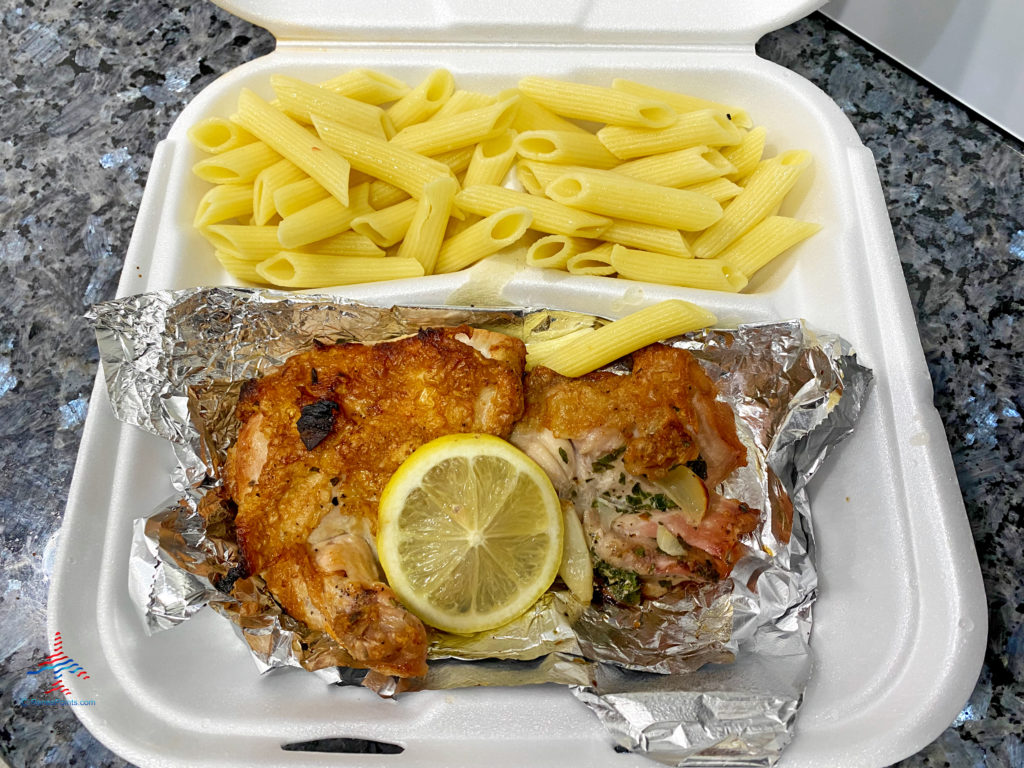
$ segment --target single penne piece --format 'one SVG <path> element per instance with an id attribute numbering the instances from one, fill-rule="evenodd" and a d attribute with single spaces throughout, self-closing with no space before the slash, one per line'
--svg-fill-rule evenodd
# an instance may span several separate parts
<path id="1" fill-rule="evenodd" d="M 739 195 L 729 203 L 722 217 L 708 228 L 694 241 L 692 251 L 697 258 L 712 258 L 726 248 L 729 244 L 776 210 L 785 196 L 796 183 L 803 170 L 811 164 L 811 154 L 804 150 L 792 150 L 760 163 Z"/>
<path id="2" fill-rule="evenodd" d="M 396 204 L 358 216 L 351 223 L 352 230 L 365 236 L 377 245 L 383 248 L 389 247 L 399 242 L 405 235 L 416 211 L 419 203 L 414 199 L 410 198 Z M 371 187 L 371 206 L 372 204 L 372 185 Z"/>
<path id="3" fill-rule="evenodd" d="M 242 184 L 251 183 L 261 171 L 277 162 L 281 159 L 281 155 L 263 142 L 256 141 L 202 160 L 195 164 L 192 169 L 194 174 L 204 181 L 217 184 Z"/>
<path id="4" fill-rule="evenodd" d="M 226 118 L 218 117 L 209 117 L 200 121 L 188 129 L 187 135 L 192 144 L 202 151 L 212 154 L 219 154 L 258 141 L 257 138 L 240 126 Z"/>
<path id="5" fill-rule="evenodd" d="M 377 105 L 395 101 L 401 98 L 411 90 L 407 84 L 394 77 L 368 69 L 355 69 L 320 83 L 321 87 L 362 102 Z"/>
<path id="6" fill-rule="evenodd" d="M 566 264 L 569 258 L 583 252 L 592 250 L 598 246 L 598 242 L 590 239 L 571 237 L 563 235 L 547 235 L 536 240 L 527 250 L 526 262 L 528 266 L 557 269 L 566 269 Z"/>
<path id="7" fill-rule="evenodd" d="M 458 185 L 455 179 L 442 177 L 431 182 L 425 187 L 411 222 L 398 250 L 397 257 L 414 257 L 422 266 L 426 275 L 433 274 L 451 212 Z"/>
<path id="8" fill-rule="evenodd" d="M 728 264 L 717 259 L 685 259 L 652 252 L 629 249 L 615 244 L 611 256 L 611 262 L 619 276 L 639 281 L 737 293 L 747 284 L 747 277 L 741 272 Z"/>
<path id="9" fill-rule="evenodd" d="M 301 249 L 306 252 L 327 255 L 382 258 L 385 256 L 385 251 L 372 242 L 368 237 L 353 231 L 346 231 L 317 242 L 311 243 Z"/>
<path id="10" fill-rule="evenodd" d="M 415 198 L 419 197 L 425 184 L 441 176 L 453 176 L 451 169 L 445 164 L 424 156 L 400 146 L 360 132 L 331 120 L 313 115 L 314 125 L 324 142 L 349 161 L 353 168 L 400 189 Z"/>
<path id="11" fill-rule="evenodd" d="M 766 128 L 758 126 L 746 133 L 739 144 L 721 149 L 722 156 L 735 167 L 735 171 L 726 174 L 726 178 L 737 183 L 745 181 L 756 168 L 762 157 L 766 141 Z"/>
<path id="12" fill-rule="evenodd" d="M 601 240 L 643 250 L 647 250 L 683 258 L 693 258 L 686 243 L 678 229 L 663 227 L 645 223 L 613 218 L 610 225 L 601 233 Z"/>
<path id="13" fill-rule="evenodd" d="M 203 235 L 216 249 L 232 253 L 238 258 L 249 261 L 260 261 L 282 250 L 277 233 L 277 226 L 214 224 L 200 230 Z"/>
<path id="14" fill-rule="evenodd" d="M 547 130 L 568 131 L 580 133 L 590 133 L 586 129 L 574 123 L 559 116 L 522 94 L 516 89 L 509 89 L 499 94 L 499 98 L 506 98 L 512 94 L 520 94 L 520 106 L 512 127 L 519 133 L 531 130 Z"/>
<path id="15" fill-rule="evenodd" d="M 299 121 L 308 124 L 312 123 L 311 115 L 316 114 L 386 140 L 393 134 L 393 127 L 386 113 L 379 107 L 347 97 L 325 88 L 283 75 L 271 75 L 271 85 L 284 112 Z"/>
<path id="16" fill-rule="evenodd" d="M 333 150 L 326 141 L 315 137 L 299 124 L 270 105 L 248 89 L 243 89 L 239 98 L 237 119 L 248 130 L 281 155 L 291 161 L 319 183 L 344 206 L 348 204 L 349 174 L 350 164 L 343 156 Z"/>
<path id="17" fill-rule="evenodd" d="M 691 303 L 676 299 L 670 299 L 640 310 L 585 334 L 560 340 L 561 344 L 545 343 L 543 351 L 527 346 L 527 370 L 543 365 L 565 376 L 574 377 L 581 376 L 652 343 L 712 325 L 717 320 L 713 314 Z"/>
<path id="18" fill-rule="evenodd" d="M 822 229 L 819 224 L 778 216 L 770 216 L 746 232 L 718 255 L 717 259 L 724 262 L 748 277 L 752 276 L 760 269 L 780 254 Z"/>
<path id="19" fill-rule="evenodd" d="M 508 129 L 501 135 L 480 142 L 475 147 L 463 181 L 463 186 L 486 185 L 500 185 L 506 177 L 516 156 L 515 140 L 516 134 L 514 130 Z"/>
<path id="20" fill-rule="evenodd" d="M 596 135 L 609 151 L 624 161 L 648 155 L 673 151 L 699 145 L 718 147 L 738 144 L 743 139 L 740 130 L 730 122 L 724 113 L 711 110 L 702 110 L 679 115 L 675 123 L 667 128 L 657 130 L 633 128 L 610 125 L 599 130 Z"/>
<path id="21" fill-rule="evenodd" d="M 663 128 L 671 125 L 678 119 L 675 111 L 665 103 L 603 87 L 539 77 L 531 76 L 520 80 L 518 86 L 519 91 L 556 114 L 571 118 L 623 126 L 652 129 Z"/>
<path id="22" fill-rule="evenodd" d="M 282 187 L 275 192 L 274 201 L 275 208 L 282 218 L 290 216 L 320 201 L 330 197 L 329 193 L 313 179 L 305 178 Z"/>
<path id="23" fill-rule="evenodd" d="M 467 146 L 440 153 L 432 156 L 432 159 L 448 167 L 453 175 L 461 173 L 467 169 L 472 159 L 475 150 L 475 146 Z"/>
<path id="24" fill-rule="evenodd" d="M 324 199 L 282 219 L 278 227 L 278 238 L 283 249 L 296 249 L 347 230 L 355 218 L 372 210 L 368 201 L 369 185 L 363 184 L 352 189 L 349 206 L 343 206 L 332 196 Z"/>
<path id="25" fill-rule="evenodd" d="M 522 133 L 516 138 L 516 150 L 524 159 L 544 162 L 571 165 L 578 165 L 604 169 L 611 168 L 619 164 L 620 160 L 607 150 L 594 134 L 566 131 L 545 131 L 535 130 Z"/>
<path id="26" fill-rule="evenodd" d="M 614 245 L 610 243 L 604 243 L 593 249 L 575 254 L 567 259 L 566 269 L 570 274 L 596 276 L 611 276 L 615 275 L 615 269 L 611 262 L 611 256 Z"/>
<path id="27" fill-rule="evenodd" d="M 725 113 L 730 120 L 737 126 L 741 128 L 750 128 L 753 124 L 747 112 L 742 109 L 684 94 L 665 90 L 619 78 L 612 82 L 613 89 L 639 96 L 653 99 L 665 102 L 679 113 L 710 109 Z"/>
<path id="28" fill-rule="evenodd" d="M 563 174 L 545 188 L 545 194 L 553 200 L 568 206 L 607 216 L 689 231 L 701 231 L 722 217 L 722 207 L 711 198 L 692 192 L 653 185 L 612 172 L 588 169 L 578 169 Z"/>
<path id="29" fill-rule="evenodd" d="M 455 114 L 445 118 L 411 125 L 400 131 L 391 139 L 391 143 L 421 154 L 434 155 L 466 147 L 502 134 L 510 127 L 518 106 L 518 97 L 492 105 Z"/>
<path id="30" fill-rule="evenodd" d="M 217 248 L 214 255 L 226 271 L 237 279 L 253 283 L 268 284 L 256 271 L 257 266 L 260 262 L 246 259 L 231 250 Z"/>
<path id="31" fill-rule="evenodd" d="M 261 280 L 276 286 L 295 288 L 316 288 L 423 276 L 422 266 L 415 259 L 391 257 L 387 258 L 327 255 L 288 251 L 283 251 L 258 264 L 256 270 Z"/>
<path id="32" fill-rule="evenodd" d="M 453 94 L 455 86 L 451 73 L 443 69 L 439 69 L 432 72 L 418 85 L 400 98 L 387 111 L 396 131 L 400 132 L 409 125 L 425 121 L 437 112 Z"/>
<path id="33" fill-rule="evenodd" d="M 684 188 L 690 191 L 705 195 L 715 200 L 720 204 L 722 204 L 734 198 L 742 191 L 742 187 L 723 177 L 718 178 L 692 185 Z"/>
<path id="34" fill-rule="evenodd" d="M 438 256 L 434 272 L 440 274 L 453 272 L 463 269 L 519 240 L 530 226 L 532 218 L 531 211 L 523 207 L 512 207 L 492 214 L 465 229 L 444 243 Z"/>
<path id="35" fill-rule="evenodd" d="M 544 233 L 593 238 L 598 237 L 610 222 L 607 218 L 571 208 L 555 201 L 501 187 L 480 185 L 465 188 L 456 195 L 456 206 L 469 213 L 486 216 L 508 208 L 525 207 L 531 211 L 532 221 L 530 228 Z"/>
<path id="36" fill-rule="evenodd" d="M 516 176 L 523 188 L 531 194 L 543 196 L 545 192 L 545 187 L 562 175 L 570 170 L 583 169 L 583 166 L 572 166 L 560 165 L 532 160 L 520 160 L 516 165 Z"/>
<path id="37" fill-rule="evenodd" d="M 206 192 L 199 202 L 194 220 L 194 226 L 200 228 L 227 220 L 245 216 L 251 216 L 252 212 L 253 198 L 252 185 L 244 184 L 224 184 L 215 186 Z"/>
<path id="38" fill-rule="evenodd" d="M 440 109 L 430 117 L 429 121 L 441 120 L 463 112 L 496 104 L 500 100 L 493 96 L 473 91 L 456 90 Z"/>
<path id="39" fill-rule="evenodd" d="M 266 168 L 255 177 L 253 188 L 253 214 L 256 224 L 265 225 L 278 212 L 274 199 L 274 194 L 282 188 L 288 185 L 308 178 L 304 172 L 288 160 L 283 158 L 276 163 Z M 317 185 L 326 195 L 326 190 Z"/>
<path id="40" fill-rule="evenodd" d="M 684 187 L 723 176 L 736 170 L 734 165 L 725 159 L 718 150 L 700 145 L 694 147 L 648 156 L 616 165 L 612 170 L 619 173 L 653 184 L 677 188 Z"/>

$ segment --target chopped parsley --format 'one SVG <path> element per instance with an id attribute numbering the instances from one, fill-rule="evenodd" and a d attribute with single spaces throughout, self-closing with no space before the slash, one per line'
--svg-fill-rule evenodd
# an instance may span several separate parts
<path id="1" fill-rule="evenodd" d="M 622 446 L 595 460 L 592 464 L 592 471 L 596 473 L 611 469 L 613 464 L 624 454 L 626 447 Z"/>
<path id="2" fill-rule="evenodd" d="M 559 447 L 558 452 L 563 462 L 567 464 L 569 460 L 567 453 L 563 447 Z"/>
<path id="3" fill-rule="evenodd" d="M 641 595 L 639 575 L 634 572 L 615 567 L 602 560 L 597 560 L 595 564 L 595 574 L 603 581 L 606 594 L 613 599 L 626 605 L 636 605 L 640 603 Z"/>

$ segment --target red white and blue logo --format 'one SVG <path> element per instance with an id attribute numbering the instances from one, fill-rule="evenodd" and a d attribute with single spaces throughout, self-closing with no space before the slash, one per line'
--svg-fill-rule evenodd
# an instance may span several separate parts
<path id="1" fill-rule="evenodd" d="M 55 634 L 54 645 L 54 652 L 48 656 L 27 672 L 30 676 L 50 672 L 53 677 L 52 685 L 42 695 L 58 692 L 66 696 L 71 694 L 70 689 L 65 685 L 65 681 L 68 677 L 72 676 L 82 679 L 89 679 L 89 675 L 84 668 L 64 652 L 61 634 L 58 630 Z"/>

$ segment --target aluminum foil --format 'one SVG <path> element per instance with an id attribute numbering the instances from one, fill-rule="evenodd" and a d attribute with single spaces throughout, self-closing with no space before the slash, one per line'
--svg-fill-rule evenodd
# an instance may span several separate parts
<path id="1" fill-rule="evenodd" d="M 595 712 L 621 747 L 672 765 L 772 765 L 789 739 L 810 670 L 809 636 L 816 585 L 810 512 L 805 487 L 832 447 L 851 431 L 867 395 L 872 375 L 839 337 L 814 334 L 799 321 L 708 330 L 667 341 L 695 353 L 736 413 L 738 432 L 748 448 L 749 463 L 726 481 L 723 492 L 763 511 L 762 526 L 745 540 L 748 550 L 727 580 L 689 594 L 645 602 L 640 608 L 581 604 L 565 591 L 551 590 L 527 614 L 501 629 L 466 638 L 433 632 L 428 676 L 414 680 L 398 680 L 351 667 L 352 660 L 330 637 L 302 625 L 283 613 L 258 576 L 247 576 L 234 538 L 231 511 L 200 501 L 214 484 L 236 428 L 233 412 L 242 383 L 318 342 L 382 342 L 423 327 L 469 323 L 532 341 L 553 338 L 604 322 L 591 316 L 558 311 L 430 307 L 378 308 L 326 297 L 240 289 L 216 288 L 142 294 L 97 305 L 92 311 L 111 404 L 118 418 L 169 440 L 180 465 L 172 479 L 179 494 L 158 510 L 139 510 L 130 562 L 131 593 L 152 632 L 173 627 L 208 605 L 230 620 L 262 672 L 280 666 L 300 666 L 335 684 L 362 684 L 386 696 L 420 688 L 562 683 Z"/>

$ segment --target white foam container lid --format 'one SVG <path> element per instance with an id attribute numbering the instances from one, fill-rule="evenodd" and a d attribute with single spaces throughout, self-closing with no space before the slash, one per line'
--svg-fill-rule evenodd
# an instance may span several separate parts
<path id="1" fill-rule="evenodd" d="M 617 315 L 629 310 L 623 293 L 641 288 L 643 303 L 679 296 L 707 306 L 725 323 L 799 318 L 848 338 L 877 378 L 855 434 L 837 449 L 810 487 L 820 581 L 812 638 L 813 672 L 783 766 L 882 766 L 912 754 L 935 738 L 955 718 L 977 679 L 986 640 L 986 609 L 980 571 L 942 425 L 932 404 L 932 389 L 872 156 L 837 106 L 809 82 L 754 55 L 759 36 L 809 13 L 819 0 L 697 2 L 693 0 L 651 0 L 640 7 L 620 0 L 524 0 L 491 6 L 463 0 L 337 4 L 319 0 L 274 4 L 261 0 L 223 0 L 224 7 L 275 32 L 277 50 L 225 74 L 194 99 L 156 150 L 118 294 L 232 283 L 190 224 L 204 185 L 189 173 L 197 157 L 184 132 L 203 116 L 230 114 L 241 86 L 269 95 L 269 74 L 285 73 L 315 81 L 358 66 L 378 69 L 413 82 L 439 65 L 451 70 L 460 86 L 497 92 L 530 73 L 604 84 L 619 76 L 742 106 L 768 131 L 768 153 L 806 147 L 815 162 L 781 212 L 822 223 L 823 230 L 759 273 L 745 294 L 735 295 L 524 270 L 504 286 L 508 303 Z M 73 481 L 50 598 L 49 623 L 91 678 L 70 682 L 74 697 L 94 699 L 97 706 L 72 708 L 94 735 L 123 757 L 142 766 L 569 765 L 650 766 L 646 757 L 613 752 L 611 739 L 595 717 L 563 688 L 552 686 L 423 692 L 384 701 L 364 689 L 332 687 L 297 669 L 260 676 L 227 622 L 206 610 L 176 629 L 148 636 L 127 591 L 132 522 L 168 498 L 174 458 L 166 442 L 115 422 L 98 376 Z M 458 274 L 345 288 L 337 294 L 374 303 L 441 303 L 468 278 Z M 398 756 L 282 752 L 282 743 L 338 736 L 369 738 L 404 745 Z"/>

